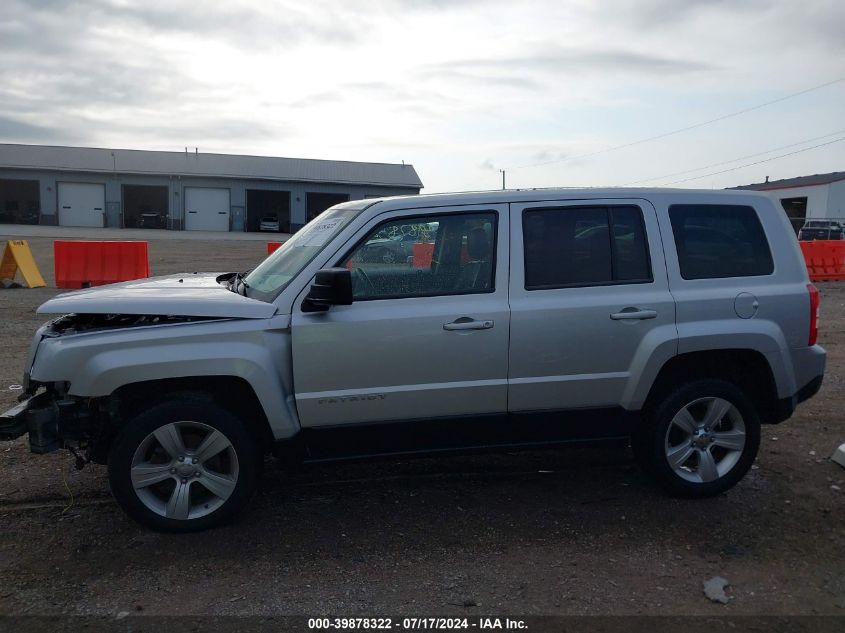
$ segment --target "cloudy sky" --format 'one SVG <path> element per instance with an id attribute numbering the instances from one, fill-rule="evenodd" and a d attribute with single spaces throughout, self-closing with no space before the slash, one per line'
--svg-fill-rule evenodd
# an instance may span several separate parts
<path id="1" fill-rule="evenodd" d="M 498 188 L 505 168 L 509 187 L 621 185 L 627 184 L 719 187 L 845 169 L 845 130 L 845 5 L 842 0 L 405 0 L 228 0 L 223 2 L 160 0 L 1 0 L 0 5 L 0 142 L 78 145 L 182 151 L 185 146 L 203 151 L 415 164 L 428 192 Z M 836 83 L 710 124 L 648 142 L 638 142 L 773 101 L 830 82 Z"/>

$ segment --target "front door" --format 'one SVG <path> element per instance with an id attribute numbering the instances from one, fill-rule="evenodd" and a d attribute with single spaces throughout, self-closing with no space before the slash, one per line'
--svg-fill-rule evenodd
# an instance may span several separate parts
<path id="1" fill-rule="evenodd" d="M 420 209 L 388 212 L 370 221 L 338 252 L 330 265 L 344 266 L 352 270 L 354 303 L 348 306 L 334 306 L 326 312 L 302 312 L 301 303 L 309 288 L 304 288 L 294 306 L 292 320 L 293 360 L 296 403 L 302 427 L 321 427 L 348 424 L 502 414 L 507 411 L 507 373 L 509 326 L 508 287 L 508 205 L 486 205 L 451 209 Z"/>
<path id="2" fill-rule="evenodd" d="M 643 200 L 601 200 L 512 204 L 511 325 L 509 410 L 513 412 L 552 411 L 592 408 L 638 407 L 642 402 L 632 402 L 635 381 L 646 369 L 646 362 L 661 357 L 666 360 L 676 353 L 675 303 L 669 290 L 656 214 L 651 204 Z"/>

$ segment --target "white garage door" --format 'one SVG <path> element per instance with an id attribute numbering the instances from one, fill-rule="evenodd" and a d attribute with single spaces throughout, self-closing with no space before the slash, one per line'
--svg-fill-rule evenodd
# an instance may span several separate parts
<path id="1" fill-rule="evenodd" d="M 228 189 L 212 188 L 186 187 L 184 191 L 185 211 L 185 230 L 230 231 L 230 193 Z"/>
<path id="2" fill-rule="evenodd" d="M 65 183 L 61 182 L 57 184 L 59 212 L 58 216 L 59 224 L 65 226 L 104 227 L 105 211 L 105 185 L 101 184 L 81 183 Z"/>

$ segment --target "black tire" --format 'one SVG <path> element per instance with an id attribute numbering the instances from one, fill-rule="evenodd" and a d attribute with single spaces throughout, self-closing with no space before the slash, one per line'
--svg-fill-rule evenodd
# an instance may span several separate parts
<path id="1" fill-rule="evenodd" d="M 741 480 L 750 468 L 758 452 L 760 439 L 760 419 L 754 403 L 735 385 L 726 381 L 707 379 L 685 383 L 675 388 L 645 412 L 644 418 L 632 434 L 632 448 L 639 465 L 659 486 L 673 496 L 692 498 L 710 497 L 723 493 Z M 694 451 L 685 463 L 676 469 L 669 464 L 668 452 L 684 447 L 684 439 L 671 440 L 673 434 L 684 433 L 672 420 L 693 402 L 693 409 L 707 406 L 707 399 L 720 399 L 735 407 L 723 417 L 716 430 L 724 433 L 744 431 L 744 447 L 730 451 L 714 444 L 706 445 L 709 440 L 703 430 L 697 430 L 706 437 L 695 437 L 690 441 L 689 450 Z M 710 452 L 718 468 L 725 469 L 714 479 L 708 480 L 698 471 L 702 469 L 698 462 L 703 451 Z"/>
<path id="2" fill-rule="evenodd" d="M 125 512 L 138 523 L 158 531 L 173 532 L 189 532 L 209 529 L 231 521 L 246 505 L 255 489 L 262 461 L 256 438 L 248 425 L 231 412 L 217 404 L 209 397 L 193 394 L 182 394 L 172 396 L 130 418 L 111 446 L 108 463 L 108 476 L 113 495 Z M 143 459 L 142 467 L 156 462 L 153 466 L 170 467 L 169 472 L 177 471 L 176 475 L 170 476 L 155 484 L 136 491 L 132 478 L 132 467 L 137 451 L 139 456 L 147 450 L 150 457 Z M 181 482 L 187 493 L 189 512 L 187 518 L 171 518 L 151 509 L 150 505 L 168 499 L 167 487 L 172 483 L 174 495 Z M 221 434 L 229 444 L 219 453 L 196 466 L 188 466 L 192 453 L 213 430 Z M 178 428 L 188 458 L 180 463 L 177 458 L 171 458 L 159 441 L 150 437 L 156 430 Z M 216 475 L 226 477 L 225 497 L 212 494 L 210 488 L 198 485 L 204 482 L 213 483 Z M 178 469 L 196 468 L 197 477 L 189 475 L 184 480 Z M 205 469 L 212 459 L 223 466 Z M 197 498 L 197 507 L 190 505 Z"/>

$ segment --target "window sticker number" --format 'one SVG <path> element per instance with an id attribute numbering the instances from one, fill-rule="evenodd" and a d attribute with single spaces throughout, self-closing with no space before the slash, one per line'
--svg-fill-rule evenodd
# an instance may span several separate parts
<path id="1" fill-rule="evenodd" d="M 341 219 L 337 219 L 329 220 L 315 224 L 298 244 L 298 246 L 321 246 L 324 244 L 341 221 Z"/>

